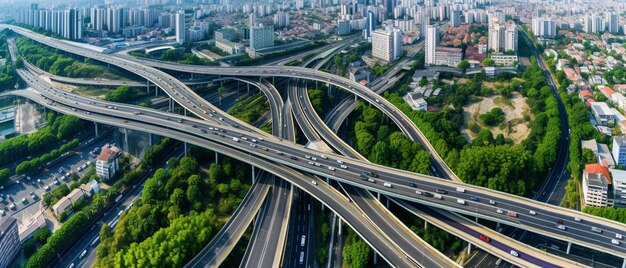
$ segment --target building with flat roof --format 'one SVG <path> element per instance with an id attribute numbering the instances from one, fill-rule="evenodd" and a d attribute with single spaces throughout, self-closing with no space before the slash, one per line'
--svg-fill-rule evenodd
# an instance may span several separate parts
<path id="1" fill-rule="evenodd" d="M 599 164 L 586 164 L 583 174 L 582 187 L 585 204 L 588 206 L 605 207 L 608 205 L 608 191 L 611 180 L 608 168 L 603 166 Z"/>
<path id="2" fill-rule="evenodd" d="M 16 256 L 20 249 L 20 242 L 18 232 L 17 220 L 12 216 L 5 216 L 0 219 L 0 267 L 8 267 L 12 260 Z"/>
<path id="3" fill-rule="evenodd" d="M 517 55 L 508 55 L 501 53 L 495 53 L 495 52 L 491 54 L 491 58 L 494 64 L 498 66 L 513 66 L 518 63 L 518 59 Z"/>
<path id="4" fill-rule="evenodd" d="M 435 50 L 435 65 L 444 65 L 448 66 L 455 67 L 462 61 L 462 48 L 455 48 L 439 46 Z"/>
<path id="5" fill-rule="evenodd" d="M 118 147 L 113 146 L 106 144 L 108 145 L 103 146 L 99 156 L 96 161 L 96 173 L 101 179 L 106 180 L 111 179 L 115 174 L 119 167 L 118 159 L 121 155 L 120 151 Z"/>
<path id="6" fill-rule="evenodd" d="M 269 47 L 274 46 L 274 30 L 273 26 L 267 26 L 259 25 L 250 27 L 250 49 L 256 50 Z"/>
<path id="7" fill-rule="evenodd" d="M 245 51 L 245 48 L 243 44 L 229 41 L 230 40 L 223 39 L 217 40 L 216 38 L 215 45 L 216 47 L 225 52 L 232 55 L 233 54 L 237 54 L 241 53 Z"/>
<path id="8" fill-rule="evenodd" d="M 615 114 L 605 102 L 595 102 L 590 104 L 590 108 L 595 120 L 596 120 L 597 124 L 601 126 L 606 126 L 609 124 L 615 123 Z"/>
<path id="9" fill-rule="evenodd" d="M 609 168 L 615 167 L 615 162 L 611 153 L 611 152 L 606 144 L 599 143 L 594 139 L 589 140 L 581 140 L 581 148 L 586 148 L 592 151 L 597 159 L 598 163 Z"/>
<path id="10" fill-rule="evenodd" d="M 626 166 L 626 137 L 622 136 L 615 136 L 613 138 L 612 155 L 615 162 L 618 165 Z"/>
<path id="11" fill-rule="evenodd" d="M 611 176 L 613 184 L 613 202 L 614 206 L 619 207 L 626 207 L 626 171 L 622 170 L 613 169 L 609 169 Z"/>

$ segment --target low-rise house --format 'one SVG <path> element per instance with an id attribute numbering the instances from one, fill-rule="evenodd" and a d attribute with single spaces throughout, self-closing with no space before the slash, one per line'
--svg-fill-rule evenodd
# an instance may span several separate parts
<path id="1" fill-rule="evenodd" d="M 410 105 L 413 110 L 427 111 L 427 107 L 428 105 L 426 101 L 421 94 L 414 92 L 409 92 L 404 96 L 404 100 Z"/>
<path id="2" fill-rule="evenodd" d="M 612 156 L 611 152 L 606 144 L 599 143 L 594 139 L 589 140 L 581 140 L 581 147 L 591 150 L 594 154 L 599 164 L 611 168 L 615 167 L 615 162 Z"/>
<path id="3" fill-rule="evenodd" d="M 615 123 L 615 115 L 608 105 L 604 102 L 593 102 L 595 103 L 591 103 L 590 108 L 595 120 L 598 125 L 602 126 L 606 126 L 609 124 Z"/>

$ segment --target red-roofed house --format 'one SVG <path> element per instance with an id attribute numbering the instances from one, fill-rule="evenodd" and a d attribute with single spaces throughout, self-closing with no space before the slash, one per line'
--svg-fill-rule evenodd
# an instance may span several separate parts
<path id="1" fill-rule="evenodd" d="M 593 93 L 591 91 L 587 90 L 581 90 L 579 93 L 579 98 L 583 101 L 587 101 L 589 99 L 593 99 Z"/>
<path id="2" fill-rule="evenodd" d="M 610 174 L 608 168 L 597 163 L 593 164 L 586 164 L 583 174 L 582 187 L 584 197 L 585 205 L 601 207 L 606 207 L 608 204 L 608 186 L 611 182 Z"/>
<path id="3" fill-rule="evenodd" d="M 121 154 L 119 148 L 107 144 L 107 145 L 103 146 L 100 154 L 97 158 L 96 163 L 96 173 L 101 179 L 106 180 L 111 179 L 115 174 L 119 167 L 118 159 Z"/>
<path id="4" fill-rule="evenodd" d="M 599 86 L 599 88 L 603 95 L 609 99 L 611 99 L 611 97 L 614 93 L 615 95 L 615 91 L 613 91 L 610 87 L 606 86 Z"/>
<path id="5" fill-rule="evenodd" d="M 588 109 L 590 107 L 592 103 L 597 102 L 593 99 L 587 99 L 587 102 L 586 100 L 585 104 Z"/>

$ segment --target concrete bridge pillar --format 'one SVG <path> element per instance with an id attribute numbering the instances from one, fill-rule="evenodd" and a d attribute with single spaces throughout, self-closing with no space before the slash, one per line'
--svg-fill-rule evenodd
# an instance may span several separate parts
<path id="1" fill-rule="evenodd" d="M 186 142 L 184 142 L 184 156 L 187 157 L 188 147 L 188 143 Z"/>
<path id="2" fill-rule="evenodd" d="M 386 208 L 389 209 L 389 207 L 390 203 L 389 198 L 386 198 Z"/>
<path id="3" fill-rule="evenodd" d="M 159 91 L 157 86 L 156 88 L 155 86 L 155 97 L 158 97 L 158 91 Z"/>
<path id="4" fill-rule="evenodd" d="M 150 84 L 149 80 L 146 80 L 146 94 L 149 94 Z"/>
<path id="5" fill-rule="evenodd" d="M 470 243 L 468 243 L 467 250 L 467 251 L 468 256 L 471 252 L 472 244 Z"/>
<path id="6" fill-rule="evenodd" d="M 219 160 L 219 156 L 217 150 L 215 153 L 215 164 L 218 164 Z"/>
<path id="7" fill-rule="evenodd" d="M 129 151 L 130 147 L 129 149 L 128 136 L 128 129 L 124 129 L 124 141 L 126 150 Z"/>
<path id="8" fill-rule="evenodd" d="M 499 222 L 495 223 L 497 224 L 496 227 L 496 231 L 499 232 L 500 232 L 502 228 L 500 223 Z"/>
<path id="9" fill-rule="evenodd" d="M 98 136 L 99 135 L 98 124 L 97 122 L 94 122 L 95 130 L 95 135 Z"/>
<path id="10" fill-rule="evenodd" d="M 424 221 L 424 229 L 427 229 L 428 225 L 428 222 L 426 221 Z"/>
<path id="11" fill-rule="evenodd" d="M 622 268 L 626 268 L 626 258 L 625 258 L 622 265 Z"/>
<path id="12" fill-rule="evenodd" d="M 252 166 L 252 183 L 254 184 L 256 180 L 255 175 L 255 166 Z"/>
<path id="13" fill-rule="evenodd" d="M 149 133 L 148 132 L 149 146 L 152 146 L 153 144 L 153 134 Z"/>
<path id="14" fill-rule="evenodd" d="M 570 242 L 568 242 L 566 253 L 569 254 L 570 254 L 571 247 L 572 243 Z"/>
<path id="15" fill-rule="evenodd" d="M 342 234 L 342 220 L 341 218 L 337 216 L 338 220 L 338 235 L 341 236 Z"/>

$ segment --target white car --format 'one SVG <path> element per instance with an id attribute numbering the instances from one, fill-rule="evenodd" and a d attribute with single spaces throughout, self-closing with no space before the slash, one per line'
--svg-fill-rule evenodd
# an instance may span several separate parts
<path id="1" fill-rule="evenodd" d="M 511 250 L 510 253 L 512 256 L 519 257 L 519 255 L 517 251 L 513 250 Z"/>

